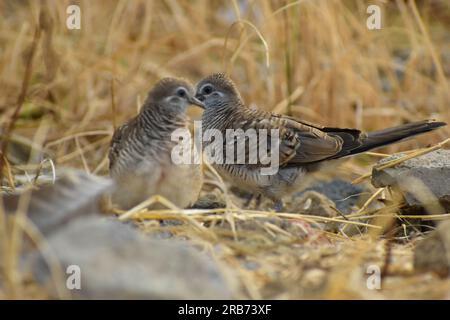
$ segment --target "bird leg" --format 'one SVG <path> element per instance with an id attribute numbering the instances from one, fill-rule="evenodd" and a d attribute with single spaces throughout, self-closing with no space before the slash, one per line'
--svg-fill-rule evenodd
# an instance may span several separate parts
<path id="1" fill-rule="evenodd" d="M 258 210 L 259 210 L 261 203 L 262 198 L 262 194 L 260 192 L 256 197 L 255 205 L 255 209 Z"/>
<path id="2" fill-rule="evenodd" d="M 249 194 L 246 198 L 246 200 L 244 204 L 244 207 L 247 208 L 249 207 L 254 197 L 254 194 Z"/>
<path id="3" fill-rule="evenodd" d="M 251 203 L 252 203 L 252 200 L 255 199 L 255 205 L 254 209 L 257 210 L 259 210 L 261 203 L 262 198 L 262 194 L 258 194 L 257 193 L 256 198 L 254 194 L 250 194 L 247 198 L 244 204 L 245 209 L 246 208 L 249 208 Z"/>

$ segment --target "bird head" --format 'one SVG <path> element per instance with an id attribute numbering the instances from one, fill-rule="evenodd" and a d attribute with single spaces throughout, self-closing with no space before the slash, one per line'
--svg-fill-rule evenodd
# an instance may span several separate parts
<path id="1" fill-rule="evenodd" d="M 155 104 L 179 112 L 184 112 L 189 105 L 195 105 L 204 108 L 203 103 L 194 97 L 194 90 L 191 84 L 182 79 L 172 78 L 163 78 L 152 88 L 148 95 L 147 101 L 148 101 L 150 105 Z"/>
<path id="2" fill-rule="evenodd" d="M 199 100 L 203 102 L 206 108 L 213 107 L 214 105 L 226 103 L 229 105 L 233 105 L 233 102 L 241 101 L 240 95 L 235 85 L 232 80 L 223 73 L 216 73 L 208 76 L 201 80 L 196 86 L 196 93 L 195 97 Z"/>

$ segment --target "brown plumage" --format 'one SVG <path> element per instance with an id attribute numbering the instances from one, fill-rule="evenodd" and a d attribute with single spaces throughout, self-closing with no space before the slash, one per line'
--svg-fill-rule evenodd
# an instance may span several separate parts
<path id="1" fill-rule="evenodd" d="M 128 209 L 155 195 L 161 195 L 178 206 L 184 208 L 194 203 L 198 197 L 202 184 L 202 174 L 200 165 L 192 164 L 181 165 L 173 163 L 171 157 L 172 148 L 177 144 L 171 140 L 172 132 L 180 128 L 187 128 L 188 120 L 185 109 L 191 104 L 202 106 L 201 102 L 195 99 L 192 86 L 184 80 L 169 78 L 165 78 L 158 82 L 149 93 L 147 98 L 138 115 L 127 122 L 116 130 L 112 139 L 109 153 L 110 169 L 110 175 L 117 183 L 117 189 L 112 196 L 112 201 L 124 209 Z"/>
<path id="2" fill-rule="evenodd" d="M 320 168 L 320 164 L 326 161 L 356 154 L 405 139 L 412 136 L 433 130 L 447 124 L 444 123 L 427 120 L 407 124 L 374 132 L 364 133 L 356 129 L 346 129 L 325 127 L 290 117 L 252 109 L 246 107 L 234 83 L 225 74 L 212 74 L 199 82 L 196 87 L 196 97 L 204 103 L 205 109 L 202 119 L 202 126 L 204 131 L 208 129 L 218 129 L 225 135 L 225 129 L 269 129 L 279 129 L 279 138 L 278 142 L 280 167 L 277 173 L 273 175 L 261 175 L 260 170 L 263 164 L 214 164 L 215 168 L 226 178 L 234 184 L 255 194 L 261 194 L 274 200 L 276 209 L 281 210 L 281 197 L 299 189 L 304 180 L 305 174 L 316 169 Z M 245 150 L 246 154 L 251 150 L 251 146 Z"/>

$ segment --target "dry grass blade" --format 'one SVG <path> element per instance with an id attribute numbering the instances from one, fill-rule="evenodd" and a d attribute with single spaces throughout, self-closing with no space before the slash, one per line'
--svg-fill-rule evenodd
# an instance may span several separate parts
<path id="1" fill-rule="evenodd" d="M 284 99 L 275 106 L 273 110 L 274 113 L 283 113 L 284 111 L 288 106 L 290 102 L 294 101 L 300 97 L 304 92 L 304 88 L 303 87 L 299 87 L 295 89 L 289 97 Z"/>
<path id="2" fill-rule="evenodd" d="M 234 26 L 240 24 L 242 24 L 250 26 L 255 32 L 261 41 L 264 47 L 265 55 L 265 62 L 266 68 L 270 68 L 270 63 L 269 48 L 267 43 L 265 39 L 261 33 L 256 26 L 252 23 L 246 20 L 241 20 L 234 22 L 230 27 L 228 33 L 229 34 Z M 224 45 L 225 49 L 226 48 L 228 36 L 228 34 Z M 238 49 L 236 52 L 240 51 Z M 236 55 L 236 54 L 237 53 L 233 54 Z M 230 59 L 233 60 L 235 59 Z"/>
<path id="3" fill-rule="evenodd" d="M 237 208 L 234 209 L 230 208 L 223 209 L 223 208 L 207 210 L 205 209 L 169 209 L 145 211 L 142 209 L 156 202 L 152 198 L 151 201 L 147 201 L 128 211 L 120 216 L 119 219 L 123 220 L 132 218 L 137 220 L 154 219 L 159 220 L 164 218 L 171 219 L 180 214 L 179 217 L 190 216 L 201 221 L 222 220 L 227 219 L 227 213 L 232 214 L 229 216 L 242 220 L 260 218 L 272 218 L 276 217 L 311 222 L 332 222 L 360 226 L 378 229 L 380 227 L 371 224 L 353 221 L 346 219 L 333 218 L 310 215 L 290 213 L 280 213 L 265 211 L 246 210 Z"/>

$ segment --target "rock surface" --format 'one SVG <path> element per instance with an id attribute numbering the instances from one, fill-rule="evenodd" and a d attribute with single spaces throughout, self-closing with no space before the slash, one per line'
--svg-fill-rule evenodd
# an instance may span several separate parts
<path id="1" fill-rule="evenodd" d="M 400 191 L 408 205 L 412 208 L 420 209 L 424 206 L 431 204 L 438 199 L 442 207 L 448 212 L 450 209 L 450 150 L 438 150 L 422 156 L 408 160 L 394 167 L 379 170 L 376 165 L 372 172 L 372 184 L 376 187 L 382 187 L 391 186 Z M 400 153 L 384 159 L 378 163 L 381 164 L 401 157 L 405 154 Z"/>
<path id="2" fill-rule="evenodd" d="M 320 182 L 315 184 L 301 192 L 295 195 L 295 196 L 299 197 L 306 192 L 311 191 L 315 191 L 324 195 L 328 198 L 334 202 L 335 206 L 340 212 L 345 213 L 350 213 L 353 206 L 357 204 L 360 200 L 361 193 L 365 190 L 360 186 L 351 184 L 351 183 L 340 179 L 336 179 L 329 182 Z"/>
<path id="3" fill-rule="evenodd" d="M 447 220 L 441 223 L 436 230 L 435 230 L 426 238 L 417 243 L 414 254 L 414 268 L 421 271 L 433 271 L 443 276 L 448 276 L 450 269 L 450 221 Z"/>
<path id="4" fill-rule="evenodd" d="M 338 213 L 332 209 L 336 204 L 324 195 L 315 191 L 306 191 L 299 196 L 294 198 L 288 203 L 286 203 L 287 210 L 290 212 L 298 212 L 302 214 L 319 216 L 326 217 L 335 217 Z"/>
<path id="5" fill-rule="evenodd" d="M 59 227 L 66 224 L 70 221 L 79 217 L 100 212 L 100 205 L 99 200 L 101 195 L 111 190 L 113 186 L 113 182 L 109 179 L 88 174 L 80 170 L 76 170 L 64 169 L 59 175 L 54 184 L 46 184 L 38 187 L 38 189 L 31 189 L 13 194 L 3 195 L 4 206 L 7 213 L 14 214 L 17 210 L 20 201 L 24 201 L 24 208 L 27 212 L 27 216 L 40 231 L 45 235 Z"/>
<path id="6" fill-rule="evenodd" d="M 81 289 L 74 289 L 69 292 L 76 298 L 89 299 L 228 299 L 232 296 L 218 267 L 211 258 L 199 252 L 193 247 L 184 242 L 171 240 L 157 240 L 145 236 L 130 226 L 111 219 L 92 216 L 75 220 L 65 228 L 61 228 L 51 234 L 47 240 L 52 252 L 60 262 L 63 270 L 68 271 L 67 267 L 75 265 L 80 268 Z M 32 272 L 40 283 L 51 284 L 49 269 L 41 254 L 33 254 L 30 265 Z M 61 286 L 65 286 L 65 278 Z M 63 275 L 69 277 L 70 273 Z"/>

